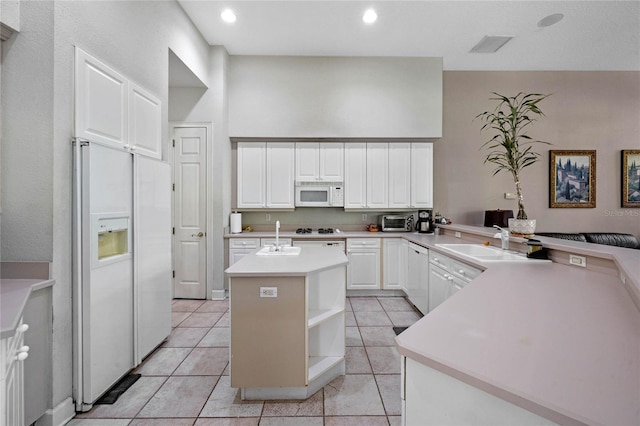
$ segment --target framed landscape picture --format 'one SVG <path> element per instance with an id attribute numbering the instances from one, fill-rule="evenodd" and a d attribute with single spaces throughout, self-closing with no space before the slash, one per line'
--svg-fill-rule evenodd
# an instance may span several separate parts
<path id="1" fill-rule="evenodd" d="M 550 208 L 594 208 L 596 204 L 596 150 L 550 150 Z"/>
<path id="2" fill-rule="evenodd" d="M 622 207 L 632 207 L 640 208 L 640 150 L 622 150 Z"/>

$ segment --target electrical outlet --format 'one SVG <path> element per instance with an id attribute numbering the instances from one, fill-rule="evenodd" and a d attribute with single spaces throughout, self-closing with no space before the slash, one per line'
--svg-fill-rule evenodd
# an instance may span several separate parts
<path id="1" fill-rule="evenodd" d="M 271 216 L 270 214 L 266 214 L 265 216 L 266 220 L 266 222 L 270 222 L 271 220 Z"/>
<path id="2" fill-rule="evenodd" d="M 512 199 L 516 199 L 516 194 L 507 192 L 505 193 L 504 194 L 504 198 L 507 199 L 511 200 Z"/>
<path id="3" fill-rule="evenodd" d="M 455 235 L 456 238 L 461 238 L 461 232 L 456 231 L 454 235 Z"/>
<path id="4" fill-rule="evenodd" d="M 277 298 L 277 287 L 260 287 L 260 298 Z"/>
<path id="5" fill-rule="evenodd" d="M 582 256 L 578 256 L 576 255 L 570 254 L 569 259 L 569 264 L 582 267 L 586 267 L 586 257 Z"/>
<path id="6" fill-rule="evenodd" d="M 367 222 L 367 214 L 362 214 L 362 222 Z"/>

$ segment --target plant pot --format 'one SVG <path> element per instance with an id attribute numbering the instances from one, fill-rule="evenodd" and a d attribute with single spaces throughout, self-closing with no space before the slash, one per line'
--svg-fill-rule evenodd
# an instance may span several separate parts
<path id="1" fill-rule="evenodd" d="M 522 237 L 529 237 L 533 235 L 535 231 L 536 223 L 536 219 L 522 219 L 508 218 L 508 225 L 511 235 Z"/>

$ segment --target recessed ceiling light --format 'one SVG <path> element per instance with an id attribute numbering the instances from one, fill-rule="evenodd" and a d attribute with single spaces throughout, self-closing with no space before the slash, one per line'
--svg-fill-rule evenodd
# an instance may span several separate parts
<path id="1" fill-rule="evenodd" d="M 377 14 L 374 9 L 370 9 L 366 10 L 362 17 L 362 19 L 365 23 L 369 24 L 374 23 L 377 19 Z"/>
<path id="2" fill-rule="evenodd" d="M 237 18 L 235 14 L 232 10 L 228 9 L 225 9 L 220 15 L 222 19 L 226 22 L 231 23 L 235 22 Z"/>
<path id="3" fill-rule="evenodd" d="M 543 18 L 538 22 L 537 26 L 543 28 L 543 27 L 547 27 L 553 25 L 557 23 L 563 19 L 564 15 L 560 13 L 556 13 L 558 14 L 552 14 L 547 16 Z"/>

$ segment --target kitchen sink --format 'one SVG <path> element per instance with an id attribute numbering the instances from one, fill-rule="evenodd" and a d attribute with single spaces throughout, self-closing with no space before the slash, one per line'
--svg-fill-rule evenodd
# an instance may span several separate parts
<path id="1" fill-rule="evenodd" d="M 436 244 L 437 247 L 450 251 L 459 255 L 463 256 L 482 262 L 549 262 L 549 260 L 535 259 L 528 258 L 523 254 L 512 252 L 489 246 L 477 244 Z"/>
<path id="2" fill-rule="evenodd" d="M 286 255 L 290 256 L 299 255 L 301 251 L 301 247 L 285 246 L 281 246 L 277 252 L 275 246 L 268 246 L 259 250 L 256 254 L 258 255 L 262 255 L 279 256 Z"/>

